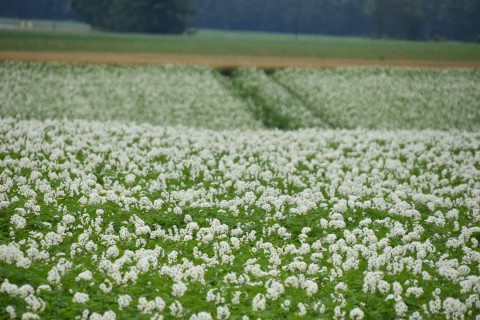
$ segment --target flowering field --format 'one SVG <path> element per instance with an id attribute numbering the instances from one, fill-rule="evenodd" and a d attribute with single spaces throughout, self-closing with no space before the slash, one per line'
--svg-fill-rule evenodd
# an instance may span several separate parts
<path id="1" fill-rule="evenodd" d="M 240 71 L 229 80 L 209 69 L 168 67 L 158 69 L 9 64 L 0 65 L 2 84 L 0 88 L 0 220 L 0 319 L 245 319 L 480 319 L 480 134 L 475 116 L 455 122 L 463 131 L 337 129 L 314 128 L 285 131 L 263 128 L 284 123 L 302 125 L 300 113 L 287 120 L 289 101 L 298 108 L 307 108 L 315 125 L 322 126 L 320 115 L 309 104 L 312 96 L 294 92 L 293 71 L 284 71 L 268 77 L 255 71 Z M 163 126 L 172 112 L 188 111 L 187 101 L 199 106 L 207 102 L 213 119 L 191 113 L 174 122 L 183 126 Z M 476 73 L 461 71 L 455 99 L 475 103 L 468 88 L 477 82 Z M 269 94 L 280 106 L 272 123 L 264 112 L 275 105 L 265 100 Z M 144 76 L 144 89 L 132 85 L 129 97 L 121 89 L 111 92 L 113 82 L 126 89 Z M 460 112 L 442 123 L 462 117 Z M 200 84 L 184 82 L 191 76 Z M 162 100 L 157 109 L 147 105 Z M 136 108 L 142 94 L 145 104 Z M 84 83 L 83 89 L 68 87 Z M 193 99 L 187 95 L 207 95 Z M 181 87 L 192 90 L 182 94 Z"/>
<path id="2" fill-rule="evenodd" d="M 454 128 L 464 130 L 480 130 L 480 74 L 478 70 L 461 69 L 439 70 L 371 68 L 317 70 L 288 70 L 279 72 L 274 75 L 275 79 L 298 96 L 331 127 L 336 128 L 402 129 L 430 129 L 449 130 Z"/>
<path id="3" fill-rule="evenodd" d="M 100 66 L 22 63 L 9 62 L 0 64 L 0 77 L 1 81 L 0 92 L 0 115 L 28 119 L 72 118 L 77 119 L 133 121 L 139 123 L 145 122 L 158 125 L 183 125 L 195 127 L 218 129 L 241 128 L 259 128 L 262 124 L 253 117 L 245 102 L 233 95 L 225 88 L 222 77 L 209 68 L 172 66 L 160 67 L 128 67 Z"/>
<path id="4" fill-rule="evenodd" d="M 465 69 L 438 70 L 381 68 L 361 68 L 316 70 L 300 69 L 287 69 L 268 76 L 262 71 L 246 69 L 236 71 L 230 79 L 209 68 L 172 66 L 156 67 L 94 66 L 6 62 L 0 64 L 0 102 L 0 116 L 24 119 L 64 119 L 111 120 L 162 125 L 176 125 L 217 130 L 270 128 L 291 129 L 315 127 L 323 128 L 414 129 L 462 130 L 475 131 L 480 129 L 480 71 Z"/>

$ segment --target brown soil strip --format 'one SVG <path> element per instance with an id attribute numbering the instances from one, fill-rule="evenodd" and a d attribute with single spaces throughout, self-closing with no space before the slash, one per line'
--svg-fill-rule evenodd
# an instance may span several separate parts
<path id="1" fill-rule="evenodd" d="M 0 61 L 10 60 L 21 61 L 59 62 L 68 63 L 147 65 L 183 64 L 188 65 L 198 65 L 209 66 L 217 68 L 226 69 L 241 67 L 254 67 L 267 70 L 272 70 L 290 67 L 319 68 L 326 68 L 356 66 L 386 66 L 409 67 L 444 68 L 454 68 L 458 67 L 469 68 L 480 68 L 480 61 L 435 61 L 413 60 L 376 60 L 342 59 L 299 58 L 277 57 L 229 56 L 191 55 L 156 54 L 122 53 L 88 52 L 32 52 L 0 51 Z"/>

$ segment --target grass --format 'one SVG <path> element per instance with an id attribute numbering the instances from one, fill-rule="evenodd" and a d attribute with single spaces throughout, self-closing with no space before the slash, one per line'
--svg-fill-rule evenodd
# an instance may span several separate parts
<path id="1" fill-rule="evenodd" d="M 231 32 L 203 30 L 194 35 L 184 36 L 109 33 L 93 31 L 65 31 L 62 26 L 58 31 L 44 30 L 32 30 L 28 31 L 12 30 L 0 30 L 0 51 L 55 52 L 96 52 L 129 53 L 182 54 L 250 56 L 263 57 L 318 58 L 381 60 L 480 61 L 480 45 L 472 43 L 444 42 L 418 42 L 391 40 L 380 40 L 365 38 L 335 37 L 303 35 L 296 39 L 293 35 L 283 34 L 243 32 Z"/>

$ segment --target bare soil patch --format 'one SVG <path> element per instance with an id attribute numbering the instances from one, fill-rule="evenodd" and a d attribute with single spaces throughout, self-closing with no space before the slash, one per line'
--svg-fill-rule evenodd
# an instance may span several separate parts
<path id="1" fill-rule="evenodd" d="M 149 65 L 155 65 L 176 64 L 209 66 L 222 69 L 231 69 L 241 67 L 255 67 L 260 69 L 271 70 L 292 67 L 315 68 L 326 68 L 356 66 L 385 66 L 408 67 L 445 68 L 463 67 L 464 68 L 480 68 L 480 61 L 446 61 L 424 60 L 377 60 L 355 59 L 336 59 L 273 57 L 237 56 L 188 55 L 160 54 L 118 53 L 94 52 L 34 52 L 12 51 L 0 51 L 0 61 L 10 60 L 21 61 L 54 62 L 73 63 L 106 64 Z"/>

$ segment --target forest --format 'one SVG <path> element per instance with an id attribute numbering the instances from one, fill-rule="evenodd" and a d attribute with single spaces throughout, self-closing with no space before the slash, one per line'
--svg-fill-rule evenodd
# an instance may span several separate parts
<path id="1" fill-rule="evenodd" d="M 0 16 L 27 19 L 74 19 L 83 21 L 89 24 L 95 29 L 109 31 L 180 34 L 206 28 L 211 29 L 279 32 L 284 33 L 338 35 L 421 40 L 441 40 L 446 39 L 470 41 L 478 41 L 480 36 L 480 0 L 231 0 L 227 1 L 221 0 L 0 0 Z"/>
<path id="2" fill-rule="evenodd" d="M 420 39 L 424 40 L 437 39 L 475 40 L 480 34 L 480 1 L 476 0 L 320 0 L 260 0 L 232 0 L 228 1 L 218 0 L 200 0 L 196 4 L 195 26 L 201 28 L 236 30 L 256 30 L 295 33 L 364 36 L 372 36 L 383 38 Z"/>

